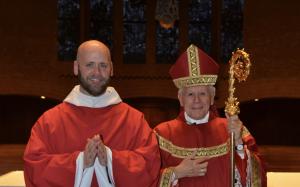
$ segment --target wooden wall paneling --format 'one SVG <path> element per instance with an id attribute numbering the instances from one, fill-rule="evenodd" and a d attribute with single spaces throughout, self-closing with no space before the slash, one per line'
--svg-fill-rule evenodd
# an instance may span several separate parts
<path id="1" fill-rule="evenodd" d="M 300 152 L 300 147 L 284 146 L 261 146 L 260 145 L 259 150 L 265 160 L 267 168 L 267 171 L 278 172 L 300 172 L 300 156 L 299 158 Z"/>

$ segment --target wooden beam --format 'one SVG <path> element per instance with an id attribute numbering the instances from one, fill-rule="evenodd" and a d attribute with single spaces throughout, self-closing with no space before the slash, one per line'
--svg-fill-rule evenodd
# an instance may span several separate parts
<path id="1" fill-rule="evenodd" d="M 221 22 L 222 18 L 221 16 L 222 4 L 222 0 L 215 0 L 213 1 L 212 2 L 212 10 L 211 33 L 212 37 L 211 50 L 211 54 L 212 58 L 219 62 L 221 61 Z"/>
<path id="2" fill-rule="evenodd" d="M 89 32 L 90 14 L 90 2 L 85 0 L 80 0 L 80 40 L 79 42 L 81 43 L 85 41 L 89 38 Z"/>
<path id="3" fill-rule="evenodd" d="M 117 0 L 113 0 L 113 21 L 112 19 L 113 25 L 113 46 L 112 57 L 114 65 L 122 65 L 123 63 L 123 1 Z M 118 68 L 115 69 L 118 71 Z"/>

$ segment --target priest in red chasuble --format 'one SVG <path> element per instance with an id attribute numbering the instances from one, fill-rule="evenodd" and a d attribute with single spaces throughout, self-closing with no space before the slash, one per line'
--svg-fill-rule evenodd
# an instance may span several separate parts
<path id="1" fill-rule="evenodd" d="M 219 68 L 217 63 L 199 48 L 191 44 L 170 69 L 170 74 L 178 90 L 178 97 L 182 110 L 176 119 L 159 124 L 155 129 L 159 142 L 162 160 L 162 166 L 159 186 L 206 187 L 230 187 L 230 153 L 229 138 L 232 131 L 235 133 L 235 145 L 236 149 L 235 156 L 235 187 L 266 187 L 266 172 L 262 161 L 257 149 L 257 146 L 253 137 L 242 123 L 237 115 L 224 118 L 219 118 L 214 107 L 215 85 Z"/>
<path id="2" fill-rule="evenodd" d="M 145 187 L 156 186 L 159 173 L 160 164 L 159 149 L 155 135 L 144 118 L 143 114 L 123 102 L 115 89 L 108 86 L 110 78 L 113 73 L 112 63 L 108 47 L 95 39 L 82 43 L 78 49 L 77 58 L 74 64 L 74 74 L 78 77 L 80 85 L 75 86 L 62 103 L 47 111 L 40 117 L 34 125 L 24 154 L 24 170 L 26 187 L 86 187 L 90 186 L 113 187 L 130 187 L 134 186 Z"/>

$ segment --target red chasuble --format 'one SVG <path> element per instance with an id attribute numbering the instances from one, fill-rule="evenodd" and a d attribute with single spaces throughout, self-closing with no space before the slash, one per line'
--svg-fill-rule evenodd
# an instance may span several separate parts
<path id="1" fill-rule="evenodd" d="M 79 152 L 84 150 L 87 138 L 91 138 L 97 133 L 102 135 L 104 140 L 104 144 L 112 150 L 113 177 L 117 187 L 141 186 L 145 187 L 150 186 L 155 186 L 159 172 L 160 164 L 159 151 L 155 136 L 145 120 L 142 113 L 122 102 L 118 104 L 103 108 L 93 108 L 77 106 L 64 102 L 43 114 L 38 120 L 32 129 L 31 136 L 25 151 L 24 156 L 25 165 L 24 167 L 26 186 L 51 187 L 57 186 L 66 187 L 70 187 L 74 186 L 74 182 L 76 169 L 76 160 Z M 92 186 L 99 186 L 94 181 Z"/>
<path id="2" fill-rule="evenodd" d="M 167 168 L 177 166 L 182 160 L 182 159 L 196 150 L 197 152 L 196 157 L 207 156 L 211 157 L 208 161 L 208 165 L 207 172 L 205 176 L 183 178 L 178 180 L 178 186 L 187 187 L 230 187 L 230 165 L 229 142 L 229 137 L 226 126 L 228 121 L 224 118 L 210 117 L 208 123 L 197 125 L 189 125 L 185 123 L 183 112 L 175 119 L 158 125 L 155 129 L 159 142 L 161 151 L 162 167 L 159 186 L 173 186 L 170 180 L 172 172 Z M 250 134 L 244 126 L 242 134 L 243 141 L 249 151 L 251 156 L 252 168 L 250 179 L 253 186 L 266 186 L 266 174 L 257 150 L 254 138 Z M 246 176 L 247 158 L 241 160 L 237 154 L 236 157 L 236 164 L 241 176 L 242 184 L 246 184 Z"/>

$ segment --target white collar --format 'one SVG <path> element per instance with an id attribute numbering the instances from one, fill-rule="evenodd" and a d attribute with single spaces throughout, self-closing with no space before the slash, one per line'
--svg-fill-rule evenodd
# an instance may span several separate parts
<path id="1" fill-rule="evenodd" d="M 190 125 L 197 125 L 207 123 L 209 118 L 209 111 L 202 119 L 196 120 L 188 116 L 186 112 L 184 112 L 184 116 L 187 124 Z"/>
<path id="2" fill-rule="evenodd" d="M 76 85 L 69 94 L 64 100 L 64 102 L 67 102 L 73 104 L 77 106 L 81 106 L 93 108 L 100 108 L 105 107 L 122 102 L 121 98 L 113 87 L 107 87 L 106 91 L 101 95 L 99 96 L 90 96 L 85 94 L 80 91 L 80 85 Z"/>

